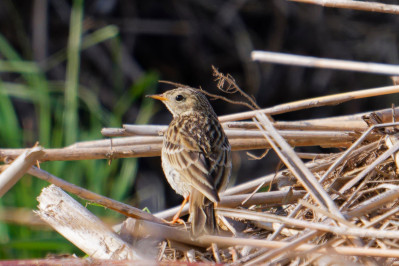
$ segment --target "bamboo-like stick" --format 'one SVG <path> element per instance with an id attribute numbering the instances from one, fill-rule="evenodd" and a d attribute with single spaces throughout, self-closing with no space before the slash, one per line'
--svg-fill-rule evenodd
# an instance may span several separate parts
<path id="1" fill-rule="evenodd" d="M 128 146 L 140 145 L 151 144 L 157 144 L 162 143 L 162 137 L 152 136 L 135 136 L 133 137 L 113 138 L 105 139 L 90 141 L 86 141 L 78 142 L 69 146 L 65 147 L 70 149 L 79 148 L 88 148 L 105 147 Z"/>
<path id="2" fill-rule="evenodd" d="M 90 212 L 70 196 L 55 185 L 51 185 L 43 189 L 38 199 L 39 202 L 37 214 L 57 231 L 80 249 L 90 256 L 97 259 L 140 259 L 140 256 L 136 252 L 114 232 L 107 227 L 102 221 Z"/>
<path id="3" fill-rule="evenodd" d="M 274 123 L 275 128 L 281 130 L 309 130 L 316 131 L 314 130 L 327 131 L 362 131 L 366 130 L 368 126 L 363 120 L 345 121 L 334 120 L 324 119 L 317 119 L 319 120 L 298 121 L 292 122 L 278 121 Z"/>
<path id="4" fill-rule="evenodd" d="M 147 135 L 162 135 L 162 133 L 166 130 L 167 126 L 157 125 L 145 125 L 144 127 L 140 128 L 138 128 L 133 125 L 124 124 L 123 127 L 124 128 L 126 132 L 128 132 L 133 135 L 142 135 L 140 136 Z"/>
<path id="5" fill-rule="evenodd" d="M 10 188 L 14 186 L 17 182 L 36 161 L 40 159 L 45 153 L 42 147 L 35 147 L 31 149 L 24 150 L 12 164 L 0 174 L 0 197 L 2 197 Z"/>
<path id="6" fill-rule="evenodd" d="M 392 14 L 399 14 L 399 5 L 394 5 L 375 2 L 356 1 L 346 0 L 288 0 L 290 1 L 303 3 L 319 5 L 327 7 L 337 8 L 341 8 L 357 10 L 373 12 L 387 13 Z"/>
<path id="7" fill-rule="evenodd" d="M 264 51 L 253 51 L 251 54 L 252 59 L 255 61 L 275 63 L 280 64 L 293 65 L 307 67 L 326 68 L 330 69 L 343 70 L 355 71 L 389 75 L 398 76 L 399 74 L 399 66 L 386 64 L 354 61 L 320 58 L 309 56 L 305 56 L 281 53 Z"/>
<path id="8" fill-rule="evenodd" d="M 150 231 L 152 236 L 155 237 L 168 239 L 184 243 L 193 246 L 201 247 L 205 248 L 211 246 L 213 242 L 218 245 L 219 248 L 224 248 L 232 246 L 248 246 L 272 249 L 281 248 L 289 245 L 289 242 L 277 241 L 271 241 L 263 239 L 243 238 L 235 237 L 212 236 L 208 235 L 202 236 L 194 240 L 189 235 L 187 231 L 180 230 L 176 228 L 144 221 L 137 221 L 129 217 L 124 223 L 122 231 L 122 234 L 130 234 L 136 237 L 148 237 Z M 318 245 L 306 244 L 302 244 L 294 249 L 293 251 L 314 251 L 316 253 L 330 255 L 334 254 L 338 255 L 357 256 L 367 256 L 399 258 L 399 249 L 393 249 L 368 248 L 346 247 L 325 247 L 318 249 Z M 140 230 L 136 230 L 138 226 Z"/>
<path id="9" fill-rule="evenodd" d="M 155 144 L 137 145 L 129 147 L 125 147 L 125 146 L 113 148 L 114 147 L 86 148 L 80 148 L 72 149 L 68 148 L 52 149 L 44 149 L 45 154 L 43 156 L 40 161 L 42 162 L 47 161 L 53 161 L 78 160 L 101 159 L 108 159 L 110 160 L 118 158 L 145 157 L 160 156 L 161 144 L 160 144 Z M 0 161 L 8 158 L 12 159 L 18 156 L 26 150 L 24 149 L 0 149 Z"/>
<path id="10" fill-rule="evenodd" d="M 75 144 L 71 147 L 56 149 L 44 149 L 44 154 L 40 161 L 52 161 L 102 159 L 110 159 L 140 157 L 147 157 L 160 156 L 162 144 L 162 137 L 136 137 L 142 140 L 143 138 L 152 139 L 153 142 L 148 141 L 148 144 L 131 144 L 140 142 L 130 138 L 126 140 L 120 139 L 114 143 L 108 139 Z M 303 146 L 340 147 L 348 147 L 355 140 L 355 136 L 347 132 L 311 131 L 282 131 L 281 135 L 286 138 L 289 144 L 296 147 Z M 266 149 L 270 148 L 269 142 L 263 138 L 259 132 L 254 132 L 231 130 L 229 132 L 230 138 L 229 140 L 233 151 L 261 149 Z M 0 160 L 15 158 L 27 150 L 25 149 L 0 149 Z M 370 136 L 369 141 L 375 140 L 375 136 Z"/>
<path id="11" fill-rule="evenodd" d="M 278 129 L 301 130 L 308 130 L 345 131 L 361 131 L 367 129 L 367 124 L 363 121 L 362 117 L 375 113 L 381 118 L 382 123 L 387 123 L 392 122 L 392 119 L 394 112 L 396 121 L 399 121 L 399 106 L 393 109 L 391 108 L 348 115 L 324 118 L 295 121 L 277 121 L 272 124 Z M 103 128 L 101 132 L 105 137 L 139 136 L 159 136 L 161 132 L 165 131 L 167 129 L 167 125 L 136 125 L 126 124 L 121 128 Z M 221 124 L 226 130 L 233 129 L 258 130 L 258 129 L 254 122 L 246 121 L 233 121 L 231 122 L 225 122 Z M 242 113 L 232 114 L 235 115 L 239 115 Z"/>
<path id="12" fill-rule="evenodd" d="M 277 121 L 273 123 L 276 128 L 282 130 L 307 130 L 312 131 L 316 130 L 333 131 L 361 131 L 367 129 L 367 125 L 359 116 L 358 120 L 332 120 L 335 118 L 330 118 L 298 121 Z M 159 132 L 164 132 L 167 128 L 167 126 L 160 126 L 148 127 L 148 125 L 124 125 L 125 129 L 119 128 L 103 128 L 101 132 L 104 137 L 123 137 L 134 136 L 137 138 L 141 136 L 144 141 L 151 139 L 143 136 L 159 136 Z M 225 129 L 226 134 L 228 135 L 228 131 L 233 129 L 235 131 L 240 129 L 251 130 L 256 130 L 258 129 L 253 122 L 227 122 L 222 124 Z M 77 143 L 67 147 L 84 147 L 79 143 Z M 143 135 L 138 135 L 137 131 L 146 131 Z M 134 141 L 133 137 L 131 141 Z"/>
<path id="13" fill-rule="evenodd" d="M 329 105 L 334 105 L 349 101 L 351 100 L 391 94 L 399 92 L 399 86 L 387 86 L 383 87 L 367 89 L 351 92 L 312 98 L 279 105 L 272 107 L 254 111 L 248 111 L 229 115 L 219 116 L 219 120 L 222 122 L 238 121 L 239 120 L 252 119 L 259 111 L 265 114 L 274 115 L 305 109 Z"/>

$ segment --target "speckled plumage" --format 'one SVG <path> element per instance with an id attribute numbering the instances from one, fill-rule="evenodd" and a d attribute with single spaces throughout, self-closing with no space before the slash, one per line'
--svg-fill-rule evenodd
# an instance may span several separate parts
<path id="1" fill-rule="evenodd" d="M 192 224 L 192 232 L 195 237 L 203 233 L 214 233 L 216 226 L 214 214 L 214 203 L 219 201 L 218 193 L 226 188 L 231 171 L 231 149 L 227 138 L 212 107 L 204 95 L 198 90 L 191 88 L 179 88 L 165 92 L 161 95 L 151 97 L 162 100 L 174 116 L 164 136 L 162 155 L 162 165 L 166 178 L 173 189 L 185 198 L 190 195 L 190 220 Z"/>

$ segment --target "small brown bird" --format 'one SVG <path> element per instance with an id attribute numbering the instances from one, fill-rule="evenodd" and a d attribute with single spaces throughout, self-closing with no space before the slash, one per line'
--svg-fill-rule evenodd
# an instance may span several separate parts
<path id="1" fill-rule="evenodd" d="M 162 154 L 162 167 L 168 182 L 174 190 L 185 198 L 182 207 L 189 198 L 190 205 L 189 209 L 192 235 L 196 237 L 204 233 L 213 234 L 217 228 L 214 210 L 214 204 L 220 201 L 218 193 L 225 189 L 229 179 L 232 167 L 231 160 L 231 147 L 214 111 L 206 97 L 199 90 L 187 87 L 180 87 L 158 95 L 148 96 L 162 101 L 173 115 L 173 119 L 164 135 Z M 173 222 L 179 218 L 180 212 L 175 215 Z"/>

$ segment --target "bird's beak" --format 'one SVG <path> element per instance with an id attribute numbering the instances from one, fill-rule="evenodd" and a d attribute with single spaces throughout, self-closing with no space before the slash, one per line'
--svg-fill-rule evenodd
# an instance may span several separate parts
<path id="1" fill-rule="evenodd" d="M 165 101 L 168 99 L 161 94 L 159 95 L 149 95 L 145 96 L 148 97 L 159 100 L 164 101 Z"/>

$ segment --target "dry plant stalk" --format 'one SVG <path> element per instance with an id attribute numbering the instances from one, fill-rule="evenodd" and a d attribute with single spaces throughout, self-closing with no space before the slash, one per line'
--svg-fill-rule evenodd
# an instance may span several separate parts
<path id="1" fill-rule="evenodd" d="M 259 110 L 263 113 L 273 115 L 306 109 L 329 105 L 335 105 L 352 100 L 357 99 L 372 97 L 396 93 L 399 92 L 399 86 L 388 86 L 384 87 L 367 89 L 344 93 L 307 99 L 284 104 L 276 105 L 276 106 Z M 221 116 L 220 115 L 219 119 L 222 123 L 225 122 L 236 121 L 248 119 L 252 119 L 259 111 L 247 111 L 239 113 Z M 399 67 L 397 67 L 397 68 L 399 72 Z"/>
<path id="2" fill-rule="evenodd" d="M 393 65 L 377 63 L 367 63 L 355 61 L 342 60 L 321 58 L 281 53 L 264 51 L 253 51 L 251 54 L 253 60 L 256 61 L 267 62 L 281 64 L 294 65 L 306 67 L 326 68 L 330 69 L 343 70 L 355 71 L 389 75 L 395 76 L 399 76 L 399 68 L 397 65 Z"/>
<path id="3" fill-rule="evenodd" d="M 34 148 L 26 150 L 18 156 L 19 157 L 8 166 L 0 175 L 0 197 L 2 197 L 10 188 L 14 186 L 17 182 L 26 172 L 31 166 L 41 159 L 44 154 L 43 148 L 39 147 L 34 147 Z"/>
<path id="4" fill-rule="evenodd" d="M 393 5 L 375 2 L 356 1 L 348 0 L 288 0 L 290 1 L 304 3 L 319 5 L 327 7 L 340 8 L 350 9 L 357 10 L 373 12 L 387 13 L 392 14 L 399 14 L 399 5 Z"/>
<path id="5" fill-rule="evenodd" d="M 44 153 L 39 162 L 52 161 L 78 160 L 99 159 L 106 159 L 111 160 L 119 158 L 148 157 L 159 156 L 161 153 L 162 137 L 146 137 L 138 136 L 114 141 L 109 139 L 77 143 L 69 147 L 57 149 L 43 149 Z M 348 147 L 355 139 L 355 132 L 337 131 L 303 131 L 287 130 L 280 133 L 293 146 Z M 233 151 L 260 149 L 266 149 L 270 148 L 269 142 L 263 138 L 262 133 L 254 131 L 236 130 L 227 130 L 227 134 Z M 27 149 L 0 149 L 0 160 L 16 158 Z M 370 136 L 371 140 L 374 136 Z"/>

